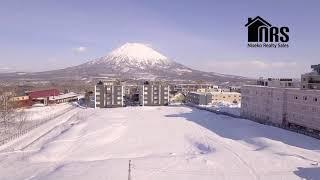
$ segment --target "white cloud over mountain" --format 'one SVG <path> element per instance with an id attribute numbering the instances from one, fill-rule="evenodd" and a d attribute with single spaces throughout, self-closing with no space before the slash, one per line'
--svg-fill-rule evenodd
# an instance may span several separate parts
<path id="1" fill-rule="evenodd" d="M 78 46 L 80 47 L 76 47 L 72 48 L 72 51 L 78 53 L 82 53 L 87 51 L 88 49 L 89 48 L 82 46 Z"/>
<path id="2" fill-rule="evenodd" d="M 310 66 L 302 63 L 298 63 L 294 61 L 274 61 L 272 62 L 261 60 L 228 61 L 220 61 L 216 61 L 206 62 L 205 64 L 201 64 L 195 65 L 196 68 L 201 69 L 206 71 L 240 75 L 248 77 L 254 77 L 256 78 L 260 76 L 266 77 L 293 77 L 298 78 L 302 72 L 303 73 L 310 71 Z M 202 67 L 206 67 L 205 69 Z"/>

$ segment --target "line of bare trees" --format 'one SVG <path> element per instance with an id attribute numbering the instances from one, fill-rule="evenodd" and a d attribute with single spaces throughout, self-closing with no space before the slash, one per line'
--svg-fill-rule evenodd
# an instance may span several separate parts
<path id="1" fill-rule="evenodd" d="M 9 129 L 10 125 L 14 125 L 14 128 L 18 129 L 16 130 L 21 130 L 26 122 L 27 118 L 25 111 L 21 109 L 18 110 L 17 107 L 18 107 L 15 101 L 11 98 L 14 96 L 10 93 L 6 92 L 1 92 L 0 90 L 0 125 L 1 129 L 4 129 L 5 131 Z"/>

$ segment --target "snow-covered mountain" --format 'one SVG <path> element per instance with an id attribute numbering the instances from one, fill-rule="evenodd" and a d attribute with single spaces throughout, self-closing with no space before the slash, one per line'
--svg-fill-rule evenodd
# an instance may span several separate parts
<path id="1" fill-rule="evenodd" d="M 120 66 L 124 66 L 128 65 L 139 68 L 140 67 L 147 66 L 166 65 L 170 65 L 172 62 L 166 57 L 158 52 L 154 50 L 150 47 L 146 45 L 138 43 L 127 43 L 122 46 L 114 50 L 108 54 L 108 56 L 99 59 L 95 61 L 91 61 L 92 64 L 97 63 L 101 64 L 110 62 L 110 61 Z"/>
<path id="2" fill-rule="evenodd" d="M 96 66 L 104 66 L 120 72 L 147 71 L 150 69 L 163 69 L 163 68 L 167 69 L 174 65 L 174 62 L 170 60 L 165 56 L 154 50 L 147 45 L 138 43 L 127 43 L 122 46 L 112 51 L 106 56 L 97 59 L 81 65 L 81 67 L 88 67 L 92 66 L 96 68 Z M 102 73 L 108 72 L 107 70 Z"/>
<path id="3" fill-rule="evenodd" d="M 92 60 L 80 65 L 59 70 L 49 71 L 37 73 L 29 73 L 26 75 L 39 78 L 55 78 L 61 79 L 68 78 L 81 80 L 81 79 L 104 78 L 112 77 L 113 78 L 138 79 L 159 80 L 198 80 L 216 82 L 237 82 L 246 80 L 246 78 L 221 74 L 210 72 L 205 72 L 192 69 L 174 61 L 155 50 L 149 45 L 138 43 L 127 43 L 112 51 L 103 57 Z"/>

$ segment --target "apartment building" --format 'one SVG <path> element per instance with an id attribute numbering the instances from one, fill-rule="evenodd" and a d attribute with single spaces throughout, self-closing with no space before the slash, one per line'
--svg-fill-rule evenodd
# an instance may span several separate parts
<path id="1" fill-rule="evenodd" d="M 102 82 L 100 81 L 95 87 L 95 107 L 105 108 L 114 107 L 120 107 L 124 106 L 124 102 L 123 98 L 124 94 L 124 87 L 117 81 L 112 81 Z"/>
<path id="2" fill-rule="evenodd" d="M 140 105 L 145 106 L 159 106 L 168 105 L 169 103 L 169 85 L 163 84 L 156 84 L 144 83 L 144 84 L 140 86 L 140 95 L 139 99 L 140 101 Z"/>
<path id="3" fill-rule="evenodd" d="M 227 92 L 221 91 L 219 92 L 211 92 L 212 96 L 212 103 L 225 102 L 232 103 L 236 104 L 241 103 L 241 94 L 237 92 Z"/>
<path id="4" fill-rule="evenodd" d="M 320 90 L 320 64 L 316 65 L 312 65 L 311 67 L 313 70 L 312 72 L 304 74 L 301 77 L 301 89 L 313 89 Z"/>
<path id="5" fill-rule="evenodd" d="M 212 97 L 211 93 L 194 92 L 189 92 L 186 96 L 186 103 L 189 103 L 199 105 L 207 105 L 211 103 L 212 101 Z"/>
<path id="6" fill-rule="evenodd" d="M 293 81 L 289 80 L 278 79 L 278 83 L 274 78 L 271 84 L 269 80 L 267 84 L 268 85 L 257 82 L 257 85 L 244 85 L 241 90 L 242 94 L 241 109 L 241 116 L 256 121 L 263 123 L 268 123 L 301 129 L 314 132 L 320 136 L 320 90 L 308 89 L 306 88 L 310 87 L 303 83 L 301 84 L 301 88 L 296 88 L 296 84 L 288 85 Z M 302 74 L 302 81 L 305 76 Z"/>

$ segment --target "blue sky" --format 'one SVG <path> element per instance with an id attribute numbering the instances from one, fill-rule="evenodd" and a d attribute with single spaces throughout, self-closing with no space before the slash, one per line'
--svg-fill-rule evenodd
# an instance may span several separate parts
<path id="1" fill-rule="evenodd" d="M 311 64 L 320 64 L 319 56 L 320 26 L 319 20 L 320 14 L 320 2 L 316 0 L 312 1 L 275 0 L 267 1 L 237 1 L 192 0 L 171 1 L 167 0 L 155 1 L 98 1 L 94 0 L 90 1 L 77 0 L 71 1 L 57 1 L 31 0 L 27 1 L 3 0 L 0 5 L 0 72 L 11 71 L 41 71 L 67 67 L 80 64 L 89 60 L 106 55 L 111 50 L 127 42 L 135 42 L 151 44 L 153 48 L 165 55 L 185 65 L 201 70 L 254 77 L 264 76 L 281 77 L 299 77 L 301 73 L 308 72 Z M 290 30 L 289 48 L 275 49 L 267 49 L 247 48 L 247 30 L 244 26 L 248 17 L 254 17 L 259 15 L 275 26 L 288 26 Z"/>

